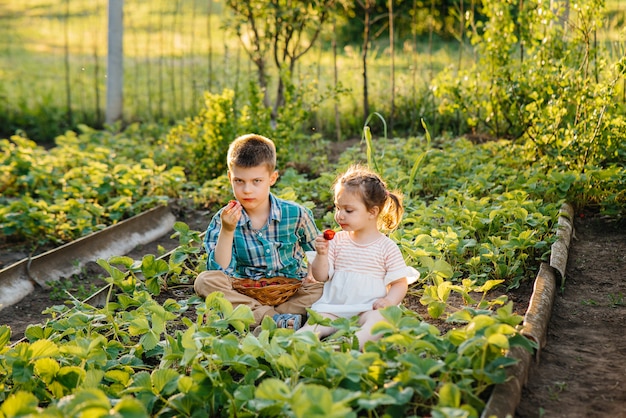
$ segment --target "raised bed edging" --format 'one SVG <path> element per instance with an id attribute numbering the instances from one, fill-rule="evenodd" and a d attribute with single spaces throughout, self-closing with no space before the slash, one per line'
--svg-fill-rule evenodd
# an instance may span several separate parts
<path id="1" fill-rule="evenodd" d="M 572 206 L 566 203 L 561 208 L 558 220 L 557 241 L 552 245 L 550 263 L 542 263 L 534 283 L 533 291 L 523 323 L 522 334 L 537 343 L 538 347 L 535 353 L 535 361 L 539 361 L 540 354 L 546 343 L 548 326 L 556 292 L 557 282 L 555 271 L 560 273 L 561 284 L 565 282 L 565 273 L 571 239 L 574 232 L 573 220 L 574 216 Z M 507 355 L 518 360 L 517 364 L 509 368 L 506 382 L 500 384 L 495 387 L 480 418 L 488 418 L 495 417 L 499 418 L 514 417 L 516 409 L 521 400 L 522 390 L 527 381 L 528 374 L 533 354 L 520 347 L 513 347 Z"/>
<path id="2" fill-rule="evenodd" d="M 85 236 L 35 257 L 24 259 L 5 268 L 0 271 L 0 282 L 2 289 L 0 296 L 0 310 L 19 302 L 34 290 L 35 285 L 46 287 L 47 282 L 77 274 L 87 262 L 100 258 L 108 258 L 115 255 L 123 255 L 140 245 L 146 244 L 162 236 L 173 229 L 175 218 L 168 206 L 159 206 L 113 225 Z"/>

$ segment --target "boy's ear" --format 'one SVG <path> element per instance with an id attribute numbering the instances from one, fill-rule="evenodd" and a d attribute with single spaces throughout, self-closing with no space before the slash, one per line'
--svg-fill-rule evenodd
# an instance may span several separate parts
<path id="1" fill-rule="evenodd" d="M 278 178 L 279 174 L 278 171 L 275 170 L 270 176 L 270 185 L 273 186 L 276 182 Z"/>

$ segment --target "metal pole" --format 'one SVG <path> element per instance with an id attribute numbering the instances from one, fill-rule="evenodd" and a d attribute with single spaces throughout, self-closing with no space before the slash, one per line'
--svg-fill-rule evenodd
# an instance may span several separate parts
<path id="1" fill-rule="evenodd" d="M 123 99 L 123 0 L 108 0 L 108 44 L 106 92 L 106 123 L 111 124 L 122 119 Z"/>

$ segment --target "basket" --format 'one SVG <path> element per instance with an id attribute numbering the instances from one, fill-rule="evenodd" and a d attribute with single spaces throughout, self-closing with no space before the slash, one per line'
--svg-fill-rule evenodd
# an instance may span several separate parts
<path id="1" fill-rule="evenodd" d="M 234 289 L 239 292 L 255 299 L 264 305 L 274 306 L 285 302 L 298 291 L 302 284 L 301 280 L 282 277 L 274 277 L 270 278 L 257 280 L 247 279 L 233 279 L 232 284 Z"/>

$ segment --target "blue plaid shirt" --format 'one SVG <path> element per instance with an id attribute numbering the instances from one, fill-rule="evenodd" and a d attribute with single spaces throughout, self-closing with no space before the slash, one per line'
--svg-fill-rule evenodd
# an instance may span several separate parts
<path id="1" fill-rule="evenodd" d="M 268 223 L 261 229 L 256 231 L 252 229 L 250 218 L 244 210 L 235 230 L 232 257 L 230 265 L 224 270 L 215 260 L 214 253 L 221 227 L 221 214 L 224 208 L 220 209 L 213 217 L 207 229 L 204 241 L 204 245 L 208 255 L 207 270 L 219 270 L 231 277 L 256 279 L 280 276 L 302 279 L 307 276 L 307 268 L 304 261 L 305 251 L 314 251 L 314 239 L 320 234 L 310 210 L 296 203 L 277 198 L 270 192 L 270 212 Z"/>

